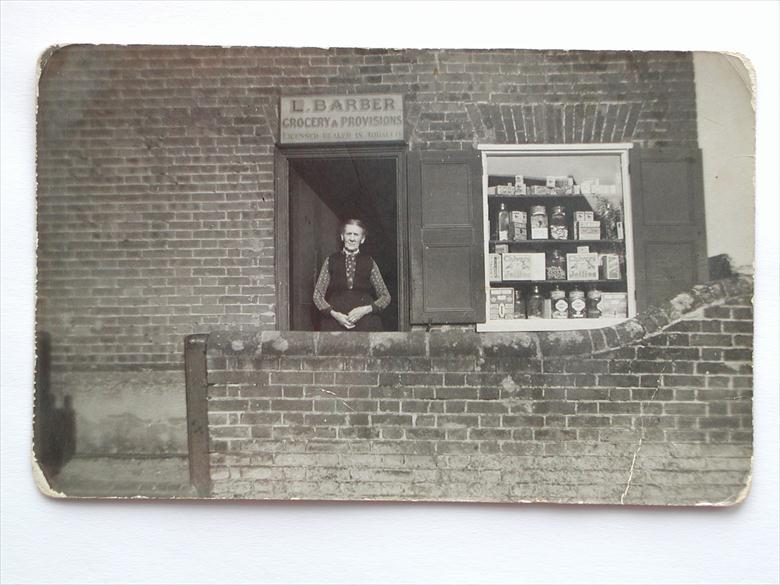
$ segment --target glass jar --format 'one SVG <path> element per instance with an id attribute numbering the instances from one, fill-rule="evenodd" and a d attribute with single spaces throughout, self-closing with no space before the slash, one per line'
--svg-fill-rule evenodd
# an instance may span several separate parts
<path id="1" fill-rule="evenodd" d="M 502 241 L 509 241 L 509 236 L 510 216 L 505 204 L 501 202 L 497 217 L 497 240 Z"/>
<path id="2" fill-rule="evenodd" d="M 550 292 L 551 308 L 551 317 L 554 319 L 565 319 L 569 318 L 569 303 L 566 298 L 566 293 L 557 287 Z"/>
<path id="3" fill-rule="evenodd" d="M 549 239 L 548 220 L 545 206 L 532 206 L 530 209 L 530 213 L 531 239 Z"/>
<path id="4" fill-rule="evenodd" d="M 587 318 L 601 318 L 601 312 L 599 308 L 599 304 L 601 300 L 602 293 L 594 287 L 588 291 L 586 303 L 586 314 Z"/>
<path id="5" fill-rule="evenodd" d="M 525 300 L 520 289 L 515 289 L 514 294 L 514 319 L 526 319 L 526 309 Z"/>
<path id="6" fill-rule="evenodd" d="M 544 312 L 544 299 L 538 286 L 534 286 L 532 293 L 528 296 L 526 304 L 527 319 L 539 319 L 543 318 Z"/>
<path id="7" fill-rule="evenodd" d="M 550 255 L 547 262 L 546 274 L 548 280 L 566 280 L 567 276 L 566 271 L 566 263 L 565 256 L 558 250 L 553 250 Z"/>
<path id="8" fill-rule="evenodd" d="M 554 206 L 552 209 L 552 213 L 550 219 L 550 239 L 564 240 L 568 239 L 568 231 L 566 213 L 564 206 Z"/>
<path id="9" fill-rule="evenodd" d="M 569 292 L 569 318 L 576 319 L 585 318 L 586 314 L 586 309 L 585 292 L 576 287 Z"/>

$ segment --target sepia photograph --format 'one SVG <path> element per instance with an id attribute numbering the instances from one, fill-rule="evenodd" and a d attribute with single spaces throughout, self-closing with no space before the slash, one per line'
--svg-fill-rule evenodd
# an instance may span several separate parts
<path id="1" fill-rule="evenodd" d="M 40 59 L 37 122 L 37 281 L 34 452 L 37 484 L 46 495 L 73 498 L 174 498 L 443 501 L 728 506 L 743 501 L 751 486 L 755 119 L 752 64 L 738 55 L 714 52 L 245 47 L 64 44 L 50 47 Z"/>
<path id="2" fill-rule="evenodd" d="M 750 0 L 738 2 L 417 2 L 0 0 L 1 281 L 0 307 L 0 583 L 129 583 L 596 583 L 777 584 L 780 574 L 779 244 L 778 203 L 780 4 Z"/>

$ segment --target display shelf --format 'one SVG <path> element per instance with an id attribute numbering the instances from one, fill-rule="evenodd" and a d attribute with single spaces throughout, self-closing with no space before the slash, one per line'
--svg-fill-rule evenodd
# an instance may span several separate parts
<path id="1" fill-rule="evenodd" d="M 610 194 L 596 193 L 591 193 L 589 194 L 528 194 L 524 195 L 492 194 L 487 195 L 488 200 L 498 199 L 507 200 L 549 199 L 565 199 L 586 198 L 590 196 L 595 197 L 603 197 L 614 196 Z"/>
<path id="2" fill-rule="evenodd" d="M 506 284 L 511 285 L 515 284 L 530 285 L 545 285 L 588 284 L 592 285 L 603 284 L 625 284 L 625 279 L 621 279 L 605 280 L 606 279 L 596 280 L 512 280 L 490 281 L 490 285 L 499 284 Z"/>
<path id="3" fill-rule="evenodd" d="M 591 319 L 585 318 L 583 319 L 512 319 L 494 320 L 483 323 L 477 324 L 477 332 L 535 331 L 561 331 L 595 329 L 617 325 L 628 318 L 605 318 Z"/>
<path id="4" fill-rule="evenodd" d="M 556 331 L 593 329 L 617 324 L 634 315 L 636 306 L 632 227 L 627 219 L 631 217 L 631 197 L 628 175 L 628 144 L 607 144 L 603 145 L 530 145 L 511 147 L 504 145 L 481 145 L 483 160 L 483 210 L 487 322 L 477 325 L 478 331 Z M 503 288 L 518 291 L 525 297 L 531 287 L 538 287 L 546 302 L 550 303 L 550 294 L 556 287 L 566 291 L 576 287 L 587 291 L 595 287 L 606 293 L 619 293 L 625 296 L 626 317 L 590 319 L 489 319 L 497 304 L 506 303 L 500 295 L 491 294 L 491 290 Z M 578 247 L 588 247 L 591 253 L 619 255 L 621 277 L 617 279 L 575 280 L 518 280 L 512 279 L 490 280 L 491 272 L 495 275 L 492 255 L 505 253 L 539 253 L 544 255 L 546 268 L 550 258 L 550 252 L 557 250 L 562 254 L 574 253 Z M 593 212 L 602 229 L 601 238 L 584 240 L 578 239 L 497 239 L 496 216 L 501 206 L 511 213 L 517 211 L 526 212 L 526 234 L 531 235 L 533 219 L 531 211 L 532 206 L 544 206 L 550 224 L 553 206 L 563 206 L 569 236 L 575 236 L 575 213 L 583 211 Z M 494 187 L 515 183 L 519 175 L 528 189 L 536 185 L 543 186 L 552 179 L 570 177 L 574 184 L 587 188 L 588 193 L 527 193 L 523 195 L 494 192 Z M 608 204 L 618 211 L 610 220 L 623 222 L 623 239 L 604 239 L 607 218 L 602 205 Z M 505 247 L 501 252 L 494 252 L 497 246 Z"/>
<path id="5" fill-rule="evenodd" d="M 532 244 L 543 245 L 563 244 L 578 245 L 587 245 L 591 244 L 598 245 L 606 245 L 610 244 L 623 246 L 625 244 L 624 240 L 611 240 L 607 239 L 591 240 L 555 239 L 538 239 L 516 240 L 498 240 L 492 239 L 488 241 L 492 244 L 526 245 Z"/>

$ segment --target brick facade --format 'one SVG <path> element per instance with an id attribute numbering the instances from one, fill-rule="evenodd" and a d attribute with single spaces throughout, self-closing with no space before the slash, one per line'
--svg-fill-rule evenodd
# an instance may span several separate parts
<path id="1" fill-rule="evenodd" d="M 747 277 L 702 285 L 615 327 L 583 332 L 480 334 L 458 331 L 360 334 L 344 333 L 214 332 L 208 338 L 208 410 L 213 494 L 220 497 L 275 498 L 471 500 L 665 504 L 734 503 L 747 493 L 752 453 L 752 281 Z"/>
<path id="2" fill-rule="evenodd" d="M 38 137 L 38 327 L 51 335 L 54 369 L 152 370 L 181 368 L 184 335 L 227 327 L 275 328 L 274 221 L 274 152 L 278 129 L 277 110 L 280 94 L 397 92 L 405 95 L 407 143 L 410 149 L 458 149 L 478 143 L 632 142 L 695 146 L 697 141 L 693 69 L 691 53 L 411 50 L 407 51 L 174 47 L 69 46 L 52 52 L 45 60 L 40 83 Z"/>

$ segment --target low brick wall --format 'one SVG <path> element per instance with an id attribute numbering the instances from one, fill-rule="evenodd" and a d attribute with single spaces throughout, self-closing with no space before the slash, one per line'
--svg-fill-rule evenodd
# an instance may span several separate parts
<path id="1" fill-rule="evenodd" d="M 262 498 L 529 501 L 646 504 L 737 503 L 749 482 L 752 447 L 752 280 L 743 277 L 702 285 L 615 327 L 583 332 L 487 334 L 452 331 L 397 333 L 346 333 L 216 332 L 208 337 L 208 426 L 212 494 L 218 497 Z"/>

